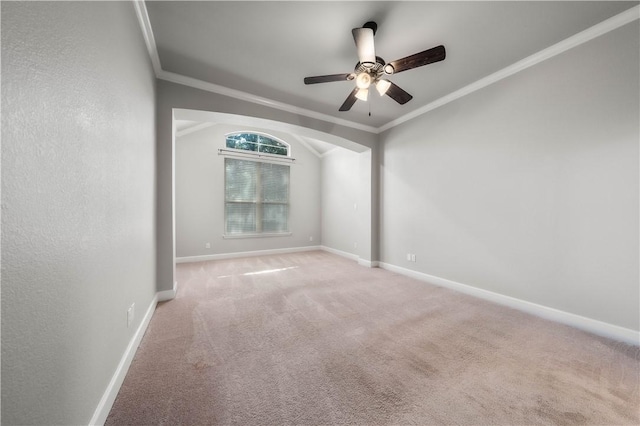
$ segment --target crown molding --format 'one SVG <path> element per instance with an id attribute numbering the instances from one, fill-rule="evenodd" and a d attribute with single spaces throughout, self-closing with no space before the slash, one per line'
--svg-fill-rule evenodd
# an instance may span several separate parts
<path id="1" fill-rule="evenodd" d="M 314 148 L 307 142 L 305 138 L 296 134 L 290 134 L 292 138 L 293 138 L 297 141 L 317 157 L 320 158 L 322 155 Z"/>
<path id="2" fill-rule="evenodd" d="M 327 151 L 322 154 L 321 155 L 322 159 L 323 158 L 333 153 L 336 153 L 339 147 L 337 146 L 335 146 L 335 147 Z"/>
<path id="3" fill-rule="evenodd" d="M 203 123 L 198 123 L 196 124 L 175 132 L 176 137 L 180 137 L 208 128 L 216 125 L 215 123 L 209 122 L 201 122 Z"/>
<path id="4" fill-rule="evenodd" d="M 258 96 L 245 92 L 190 77 L 175 73 L 162 70 L 155 76 L 159 79 L 183 85 L 214 93 L 249 102 L 300 115 L 349 127 L 373 133 L 377 133 L 378 129 L 374 127 L 353 122 L 291 105 L 281 102 Z"/>
<path id="5" fill-rule="evenodd" d="M 133 3 L 134 7 L 144 39 L 152 64 L 153 70 L 157 78 L 162 69 L 156 45 L 145 2 L 142 0 L 135 0 Z"/>
<path id="6" fill-rule="evenodd" d="M 634 21 L 640 18 L 640 6 L 636 6 L 627 10 L 549 47 L 538 52 L 494 73 L 451 93 L 386 124 L 377 129 L 378 133 L 385 131 L 405 122 L 490 85 L 557 55 Z"/>
<path id="7" fill-rule="evenodd" d="M 501 70 L 487 76 L 379 127 L 370 126 L 295 106 L 201 80 L 166 71 L 162 69 L 145 2 L 141 0 L 134 0 L 134 6 L 155 73 L 156 78 L 214 93 L 292 113 L 376 134 L 380 133 L 490 85 L 548 59 L 634 21 L 640 19 L 640 5 L 635 6 L 623 12 L 517 62 Z"/>

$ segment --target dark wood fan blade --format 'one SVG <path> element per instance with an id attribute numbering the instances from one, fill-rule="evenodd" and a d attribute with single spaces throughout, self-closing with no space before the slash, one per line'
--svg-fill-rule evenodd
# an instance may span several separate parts
<path id="1" fill-rule="evenodd" d="M 356 101 L 357 100 L 356 95 L 358 88 L 356 87 L 349 95 L 339 109 L 339 111 L 349 111 Z"/>
<path id="2" fill-rule="evenodd" d="M 404 58 L 393 61 L 388 64 L 392 66 L 394 70 L 394 74 L 397 73 L 426 65 L 436 62 L 444 60 L 446 56 L 446 52 L 444 46 L 441 45 L 415 54 Z"/>
<path id="3" fill-rule="evenodd" d="M 390 97 L 400 104 L 405 104 L 413 98 L 410 94 L 392 82 L 390 86 L 386 93 Z"/>
<path id="4" fill-rule="evenodd" d="M 304 79 L 304 83 L 308 85 L 311 84 L 324 83 L 329 82 L 349 80 L 351 73 L 345 74 L 338 74 L 318 76 L 306 77 Z"/>

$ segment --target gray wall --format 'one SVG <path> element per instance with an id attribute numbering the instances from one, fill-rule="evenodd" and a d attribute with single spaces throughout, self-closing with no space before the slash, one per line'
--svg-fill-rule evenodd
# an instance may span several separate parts
<path id="1" fill-rule="evenodd" d="M 155 79 L 131 2 L 2 2 L 2 424 L 88 424 L 132 336 L 155 295 Z M 136 304 L 136 321 L 127 329 L 126 312 L 131 303 Z"/>
<path id="2" fill-rule="evenodd" d="M 216 124 L 210 127 L 176 138 L 175 153 L 176 240 L 176 254 L 178 258 L 274 249 L 302 247 L 320 245 L 320 158 L 312 153 L 289 134 L 240 125 Z M 274 237 L 224 239 L 224 157 L 218 154 L 218 148 L 225 148 L 225 133 L 244 130 L 266 133 L 289 143 L 295 162 L 290 169 L 290 204 L 289 223 L 291 235 Z M 204 248 L 207 242 L 211 243 L 211 249 Z"/>
<path id="3" fill-rule="evenodd" d="M 637 21 L 625 26 L 382 134 L 381 175 L 381 261 L 635 330 L 639 330 L 639 256 L 638 239 L 639 149 L 639 30 Z M 405 261 L 408 251 L 417 255 L 416 264 Z"/>
<path id="4" fill-rule="evenodd" d="M 197 89 L 165 81 L 158 81 L 157 86 L 157 213 L 157 275 L 159 291 L 170 290 L 174 287 L 175 271 L 174 259 L 175 255 L 174 245 L 175 235 L 174 223 L 173 198 L 174 173 L 173 168 L 173 121 L 175 110 L 180 109 L 237 114 L 245 117 L 263 119 L 305 128 L 347 141 L 352 145 L 358 145 L 370 148 L 373 153 L 370 157 L 372 162 L 377 158 L 376 147 L 377 135 L 363 131 L 307 117 Z M 373 219 L 368 221 L 368 252 L 377 253 L 377 228 Z M 309 136 L 318 139 L 324 139 L 319 134 Z M 376 214 L 371 208 L 368 215 L 372 217 Z M 377 193 L 377 186 L 370 190 Z M 372 183 L 377 184 L 377 177 Z M 373 170 L 374 177 L 377 170 Z"/>
<path id="5" fill-rule="evenodd" d="M 322 157 L 322 245 L 329 248 L 356 255 L 357 249 L 353 244 L 358 242 L 358 216 L 356 208 L 359 200 L 360 180 L 360 154 L 342 148 L 336 147 Z"/>

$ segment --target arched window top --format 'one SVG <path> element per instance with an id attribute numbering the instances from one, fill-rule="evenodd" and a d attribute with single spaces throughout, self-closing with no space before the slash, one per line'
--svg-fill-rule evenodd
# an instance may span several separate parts
<path id="1" fill-rule="evenodd" d="M 225 135 L 226 137 L 226 147 L 228 148 L 263 153 L 286 156 L 290 156 L 290 148 L 289 144 L 270 135 L 257 132 L 234 132 Z"/>

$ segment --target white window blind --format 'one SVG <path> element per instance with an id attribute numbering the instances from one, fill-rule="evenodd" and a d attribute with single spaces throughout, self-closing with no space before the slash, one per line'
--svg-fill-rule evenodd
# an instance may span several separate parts
<path id="1" fill-rule="evenodd" d="M 231 158 L 225 158 L 225 234 L 229 235 L 258 234 L 275 234 L 288 232 L 289 194 L 290 169 L 289 165 L 267 163 Z"/>

